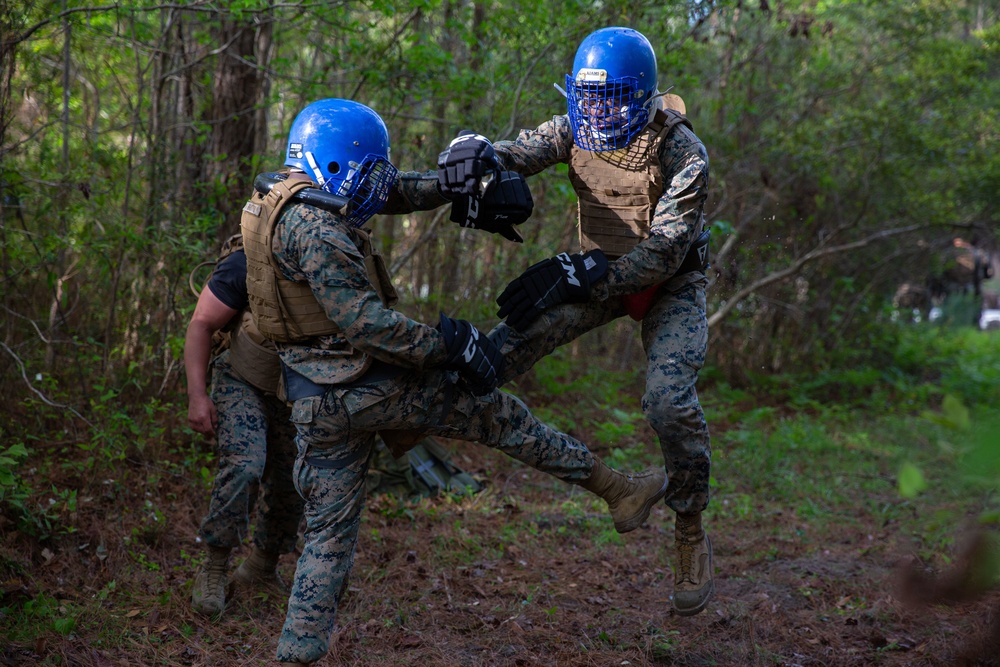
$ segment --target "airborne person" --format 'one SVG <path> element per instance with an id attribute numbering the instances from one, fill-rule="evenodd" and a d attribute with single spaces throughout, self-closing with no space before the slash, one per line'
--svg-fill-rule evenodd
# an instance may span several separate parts
<path id="1" fill-rule="evenodd" d="M 702 513 L 708 504 L 711 453 L 708 428 L 695 387 L 707 350 L 706 279 L 708 234 L 702 212 L 709 188 L 708 154 L 685 116 L 679 96 L 658 94 L 656 56 L 647 38 L 633 29 L 609 26 L 583 39 L 566 82 L 567 114 L 554 117 L 533 130 L 522 130 L 514 141 L 491 142 L 479 135 L 459 136 L 438 160 L 444 193 L 466 193 L 482 174 L 499 168 L 530 176 L 560 163 L 569 165 L 569 177 L 578 198 L 581 253 L 565 254 L 535 264 L 509 284 L 497 300 L 503 328 L 513 329 L 502 349 L 507 364 L 501 384 L 527 371 L 537 360 L 588 331 L 626 315 L 641 321 L 641 335 L 647 357 L 646 390 L 642 400 L 643 412 L 658 435 L 670 483 L 665 502 L 676 514 L 674 537 L 674 609 L 683 616 L 702 612 L 714 591 L 711 543 L 702 526 Z"/>

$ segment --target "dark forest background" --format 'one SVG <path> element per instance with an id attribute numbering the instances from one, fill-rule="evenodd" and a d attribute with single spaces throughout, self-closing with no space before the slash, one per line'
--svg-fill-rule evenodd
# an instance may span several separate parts
<path id="1" fill-rule="evenodd" d="M 660 88 L 680 94 L 710 154 L 713 181 L 707 213 L 713 232 L 711 364 L 730 381 L 747 384 L 755 373 L 807 371 L 871 361 L 891 343 L 892 298 L 903 284 L 920 289 L 948 270 L 955 237 L 988 252 L 996 249 L 999 193 L 1000 5 L 995 0 L 927 1 L 456 2 L 444 1 L 158 3 L 3 2 L 0 111 L 0 285 L 0 404 L 9 412 L 26 398 L 43 396 L 85 414 L 101 392 L 128 384 L 145 396 L 166 396 L 182 381 L 180 350 L 193 303 L 188 274 L 238 228 L 239 213 L 255 173 L 279 167 L 287 131 L 297 111 L 311 100 L 333 96 L 357 99 L 379 111 L 390 127 L 393 161 L 403 169 L 431 169 L 441 148 L 463 127 L 503 140 L 566 110 L 552 83 L 561 81 L 583 36 L 600 26 L 627 25 L 645 32 L 658 52 Z M 455 227 L 443 209 L 373 222 L 411 315 L 430 321 L 441 308 L 487 325 L 496 319 L 493 298 L 524 266 L 575 244 L 575 204 L 564 172 L 553 170 L 530 180 L 536 204 L 523 246 Z M 624 367 L 642 358 L 628 328 L 607 333 L 616 351 L 606 362 Z"/>

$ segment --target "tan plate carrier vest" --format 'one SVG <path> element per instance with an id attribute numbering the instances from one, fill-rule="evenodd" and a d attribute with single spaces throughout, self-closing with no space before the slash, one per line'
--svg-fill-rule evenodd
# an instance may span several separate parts
<path id="1" fill-rule="evenodd" d="M 649 236 L 650 223 L 657 202 L 664 191 L 663 176 L 661 172 L 658 155 L 662 143 L 676 125 L 683 124 L 692 127 L 686 117 L 672 109 L 658 109 L 646 131 L 626 148 L 608 155 L 585 150 L 572 146 L 569 164 L 569 176 L 578 197 L 581 247 L 585 252 L 599 247 L 611 261 L 628 253 L 641 241 Z"/>
<path id="2" fill-rule="evenodd" d="M 230 350 L 229 361 L 232 371 L 240 378 L 260 391 L 270 394 L 277 394 L 280 377 L 280 361 L 274 344 L 262 336 L 254 324 L 249 307 L 240 311 L 221 329 L 213 333 L 211 355 L 213 359 L 226 350 Z M 234 252 L 243 249 L 242 237 L 238 234 L 226 240 L 218 258 L 213 262 L 207 262 L 200 265 L 196 269 L 207 264 L 217 265 Z M 201 294 L 192 286 L 196 295 Z M 201 289 L 207 288 L 207 282 Z"/>
<path id="3" fill-rule="evenodd" d="M 243 310 L 239 316 L 239 325 L 233 334 L 230 347 L 229 363 L 234 372 L 251 385 L 268 394 L 277 394 L 281 375 L 280 361 L 274 343 L 263 337 L 255 325 L 249 308 Z"/>
<path id="4" fill-rule="evenodd" d="M 338 326 L 328 318 L 322 306 L 315 298 L 308 283 L 288 280 L 283 275 L 271 250 L 275 227 L 283 209 L 297 192 L 317 185 L 305 179 L 277 182 L 267 194 L 256 191 L 243 209 L 241 224 L 247 261 L 247 285 L 254 323 L 264 337 L 276 342 L 303 342 L 315 337 L 342 333 Z M 387 308 L 399 300 L 381 255 L 372 245 L 369 233 L 357 228 L 348 228 L 363 255 L 369 281 Z M 346 344 L 341 352 L 343 363 L 336 378 L 331 377 L 331 382 L 345 382 L 360 376 L 372 363 L 371 357 Z"/>

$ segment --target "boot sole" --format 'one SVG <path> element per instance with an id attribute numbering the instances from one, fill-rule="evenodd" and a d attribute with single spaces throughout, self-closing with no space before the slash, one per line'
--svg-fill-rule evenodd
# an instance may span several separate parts
<path id="1" fill-rule="evenodd" d="M 674 602 L 674 610 L 677 615 L 685 617 L 696 615 L 700 613 L 706 608 L 708 603 L 714 597 L 714 580 L 709 585 L 709 590 L 703 602 L 698 606 L 690 608 L 679 608 Z"/>
<path id="2" fill-rule="evenodd" d="M 620 522 L 615 522 L 615 528 L 618 533 L 623 534 L 635 530 L 645 523 L 650 513 L 652 506 L 664 497 L 669 483 L 669 479 L 665 479 L 663 484 L 659 491 L 645 502 L 640 512 L 636 515 L 627 520 Z"/>

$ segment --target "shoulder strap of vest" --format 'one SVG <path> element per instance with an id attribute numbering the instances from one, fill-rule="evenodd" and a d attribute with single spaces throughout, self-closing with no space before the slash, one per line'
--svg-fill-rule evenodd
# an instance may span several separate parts
<path id="1" fill-rule="evenodd" d="M 682 124 L 693 130 L 693 126 L 687 117 L 674 109 L 662 109 L 657 109 L 652 121 L 649 124 L 649 128 L 655 136 L 667 137 L 676 125 Z"/>
<path id="2" fill-rule="evenodd" d="M 276 279 L 282 275 L 281 270 L 274 255 L 270 250 L 276 225 L 281 209 L 291 202 L 296 193 L 315 186 L 314 181 L 303 179 L 294 179 L 290 181 L 284 180 L 276 182 L 266 194 L 258 192 L 263 198 L 263 204 L 267 219 L 264 230 L 264 246 L 267 250 L 266 254 L 267 262 L 271 267 Z M 275 283 L 274 296 L 281 311 L 287 314 L 287 308 L 282 299 L 281 292 Z M 292 340 L 292 335 L 289 329 L 289 321 L 287 317 L 282 317 L 281 322 L 287 338 Z"/>
<path id="3" fill-rule="evenodd" d="M 346 215 L 350 201 L 343 197 L 329 193 L 319 188 L 313 182 L 312 189 L 302 189 L 293 195 L 297 201 L 315 206 L 331 212 Z M 262 195 L 266 195 L 276 183 L 283 182 L 288 178 L 287 174 L 276 172 L 267 172 L 256 175 L 254 182 L 255 190 Z"/>
<path id="4" fill-rule="evenodd" d="M 224 242 L 221 248 L 219 256 L 216 261 L 220 262 L 233 253 L 243 248 L 243 241 L 242 232 L 231 236 Z"/>
<path id="5" fill-rule="evenodd" d="M 273 210 L 290 202 L 296 193 L 307 188 L 316 188 L 315 183 L 310 180 L 300 179 L 290 180 L 284 180 L 276 182 L 269 190 L 264 198 Z"/>
<path id="6" fill-rule="evenodd" d="M 316 185 L 310 180 L 293 179 L 290 183 L 286 181 L 278 181 L 266 194 L 262 193 L 264 206 L 267 213 L 267 223 L 264 231 L 265 247 L 270 249 L 276 223 L 281 209 L 292 201 L 296 193 Z M 277 275 L 281 275 L 277 261 L 269 250 L 267 254 L 268 262 L 275 270 Z"/>

